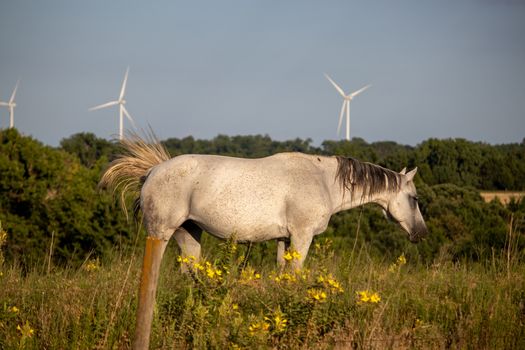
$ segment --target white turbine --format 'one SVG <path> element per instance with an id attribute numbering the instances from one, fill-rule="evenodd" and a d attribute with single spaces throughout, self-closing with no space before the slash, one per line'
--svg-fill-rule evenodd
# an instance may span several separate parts
<path id="1" fill-rule="evenodd" d="M 10 117 L 10 121 L 9 128 L 13 128 L 14 126 L 14 108 L 16 107 L 15 98 L 19 83 L 19 81 L 17 81 L 17 82 L 10 98 L 8 102 L 6 102 L 0 101 L 0 106 L 4 106 L 8 108 L 9 110 Z"/>
<path id="2" fill-rule="evenodd" d="M 346 140 L 350 142 L 350 103 L 353 98 L 367 89 L 372 85 L 367 85 L 358 90 L 351 93 L 347 95 L 326 73 L 325 76 L 340 94 L 344 99 L 340 114 L 339 120 L 338 124 L 337 135 L 339 135 L 343 117 L 346 110 Z"/>
<path id="3" fill-rule="evenodd" d="M 92 111 L 112 106 L 119 105 L 119 139 L 122 140 L 123 138 L 123 119 L 124 115 L 129 119 L 135 129 L 135 123 L 133 119 L 125 107 L 126 100 L 124 98 L 126 87 L 129 70 L 129 66 L 126 71 L 125 75 L 118 100 L 111 101 L 91 108 L 88 110 Z"/>

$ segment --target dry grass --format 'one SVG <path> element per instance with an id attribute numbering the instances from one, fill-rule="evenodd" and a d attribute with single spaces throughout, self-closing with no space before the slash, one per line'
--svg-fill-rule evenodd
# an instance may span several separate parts
<path id="1" fill-rule="evenodd" d="M 520 192 L 516 191 L 483 191 L 481 192 L 480 193 L 481 197 L 486 201 L 484 202 L 489 202 L 496 198 L 498 200 L 503 204 L 506 205 L 510 202 L 513 197 L 516 201 L 517 201 L 522 199 L 525 195 L 525 191 Z"/>
<path id="2" fill-rule="evenodd" d="M 208 275 L 205 269 L 193 278 L 179 273 L 176 253 L 169 251 L 164 261 L 155 312 L 151 347 L 157 349 L 221 349 L 225 348 L 256 349 L 414 349 L 457 348 L 493 349 L 520 348 L 525 345 L 525 264 L 520 256 L 509 266 L 503 256 L 492 261 L 455 263 L 441 261 L 427 267 L 410 261 L 379 262 L 369 256 L 363 246 L 357 259 L 323 250 L 313 251 L 308 260 L 309 269 L 292 278 L 275 279 L 279 274 L 273 265 L 247 267 L 249 273 L 241 273 L 239 256 L 245 252 L 240 246 L 228 267 L 220 257 L 220 250 L 209 260 L 224 268 L 220 282 L 216 274 Z M 56 268 L 48 274 L 41 268 L 27 274 L 14 267 L 4 267 L 0 291 L 0 348 L 57 349 L 68 348 L 83 349 L 130 349 L 135 320 L 137 283 L 140 269 L 139 261 L 125 258 L 106 265 L 88 264 L 78 270 Z M 357 293 L 364 290 L 376 293 L 382 298 L 377 303 L 361 302 Z M 309 292 L 313 289 L 326 291 L 326 299 L 314 300 Z M 34 330 L 34 335 L 24 334 L 16 328 L 26 324 Z M 328 275 L 340 284 L 341 290 L 326 280 Z M 286 325 L 278 327 L 276 316 L 286 319 Z M 250 330 L 250 326 L 267 324 L 266 329 Z M 325 276 L 324 282 L 318 281 L 321 275 Z M 12 312 L 13 305 L 20 311 Z"/>

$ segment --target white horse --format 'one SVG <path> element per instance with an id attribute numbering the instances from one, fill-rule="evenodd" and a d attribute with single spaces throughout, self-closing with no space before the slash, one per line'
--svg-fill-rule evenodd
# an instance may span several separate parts
<path id="1" fill-rule="evenodd" d="M 136 203 L 140 205 L 148 235 L 146 244 L 140 288 L 137 321 L 134 344 L 134 349 L 144 349 L 148 347 L 160 263 L 169 239 L 174 236 L 181 250 L 181 255 L 200 257 L 200 238 L 203 230 L 217 237 L 225 239 L 232 237 L 241 242 L 260 242 L 273 239 L 278 241 L 277 262 L 284 265 L 284 252 L 291 246 L 301 257 L 293 262 L 298 269 L 302 266 L 313 237 L 326 230 L 331 215 L 370 202 L 379 204 L 408 234 L 409 239 L 415 242 L 428 232 L 418 206 L 416 190 L 413 180 L 417 170 L 397 172 L 350 158 L 309 155 L 298 153 L 283 153 L 260 159 L 246 159 L 209 155 L 182 155 L 171 159 L 163 147 L 152 137 L 145 141 L 135 134 L 121 142 L 127 153 L 112 162 L 101 179 L 101 184 L 121 190 L 122 198 L 130 190 L 141 191 Z"/>

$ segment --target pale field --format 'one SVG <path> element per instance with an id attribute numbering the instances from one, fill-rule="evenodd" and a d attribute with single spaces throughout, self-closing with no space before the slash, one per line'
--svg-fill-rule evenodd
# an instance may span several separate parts
<path id="1" fill-rule="evenodd" d="M 508 204 L 513 197 L 516 200 L 521 200 L 525 195 L 525 191 L 520 191 L 522 192 L 516 191 L 484 191 L 480 193 L 483 199 L 487 202 L 489 202 L 496 198 L 503 204 Z"/>

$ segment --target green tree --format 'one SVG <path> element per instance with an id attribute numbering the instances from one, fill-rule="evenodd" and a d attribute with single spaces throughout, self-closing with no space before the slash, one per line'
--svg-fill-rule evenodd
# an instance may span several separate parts
<path id="1" fill-rule="evenodd" d="M 76 155 L 84 166 L 89 167 L 93 167 L 100 158 L 104 156 L 109 158 L 110 155 L 116 153 L 118 146 L 104 139 L 96 137 L 93 133 L 78 133 L 66 138 L 62 139 L 60 143 L 61 148 L 67 152 Z"/>
<path id="2" fill-rule="evenodd" d="M 8 258 L 20 261 L 23 265 L 30 266 L 41 263 L 49 250 L 51 238 L 54 232 L 55 255 L 56 261 L 79 263 L 90 251 L 99 256 L 109 252 L 117 242 L 123 245 L 129 244 L 132 229 L 109 194 L 97 191 L 97 184 L 102 168 L 107 162 L 103 159 L 96 161 L 89 170 L 81 164 L 77 158 L 63 151 L 46 146 L 31 138 L 22 136 L 14 129 L 0 131 L 0 194 L 0 221 L 10 237 L 6 251 Z"/>

